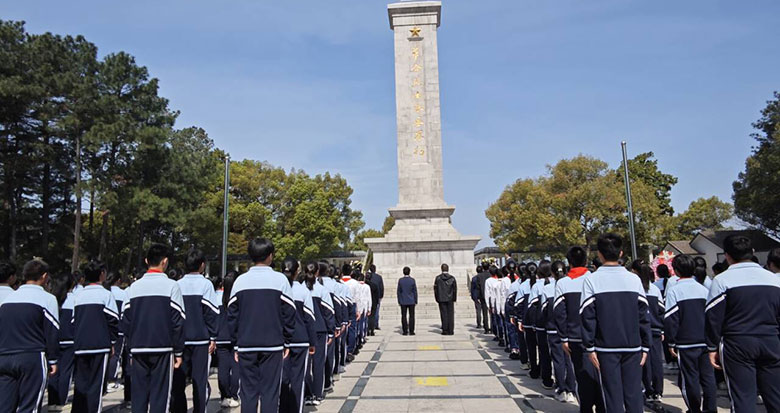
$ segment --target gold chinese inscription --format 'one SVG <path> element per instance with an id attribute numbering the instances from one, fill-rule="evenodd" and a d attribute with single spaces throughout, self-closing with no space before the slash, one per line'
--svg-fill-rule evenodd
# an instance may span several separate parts
<path id="1" fill-rule="evenodd" d="M 414 123 L 415 127 L 419 127 L 423 126 L 424 123 L 423 123 L 422 119 L 418 117 L 419 118 L 416 118 Z"/>
<path id="2" fill-rule="evenodd" d="M 419 141 L 418 142 L 423 140 L 423 134 L 422 130 L 417 130 L 416 132 L 415 130 L 414 136 L 415 140 Z"/>
<path id="3" fill-rule="evenodd" d="M 425 152 L 425 150 L 423 146 L 417 146 L 413 152 L 415 155 L 424 156 Z"/>
<path id="4" fill-rule="evenodd" d="M 422 78 L 419 74 L 423 68 L 420 63 L 421 61 L 421 46 L 413 46 L 410 51 L 412 60 L 411 72 L 417 73 L 412 79 L 412 90 L 413 96 L 416 101 L 414 105 L 414 110 L 417 114 L 413 122 L 412 129 L 413 137 L 416 142 L 413 151 L 413 155 L 422 157 L 426 156 L 426 145 L 424 133 L 424 122 L 423 117 L 425 112 L 425 108 L 422 101 L 423 97 L 421 90 L 423 83 Z M 413 37 L 419 37 L 420 28 L 415 28 L 411 30 Z"/>
<path id="5" fill-rule="evenodd" d="M 421 82 L 419 77 L 415 77 L 412 82 L 412 86 L 421 86 Z"/>
<path id="6" fill-rule="evenodd" d="M 419 59 L 420 55 L 420 52 L 419 47 L 416 47 L 412 48 L 412 55 L 415 62 Z"/>
<path id="7" fill-rule="evenodd" d="M 411 71 L 414 72 L 420 72 L 422 70 L 422 66 L 418 65 L 420 64 L 415 63 L 411 68 Z"/>
<path id="8" fill-rule="evenodd" d="M 424 106 L 419 104 L 416 104 L 414 109 L 416 113 L 422 113 L 424 110 Z"/>

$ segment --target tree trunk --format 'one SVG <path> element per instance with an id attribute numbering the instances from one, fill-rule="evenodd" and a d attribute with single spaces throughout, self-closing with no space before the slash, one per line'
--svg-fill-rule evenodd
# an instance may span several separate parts
<path id="1" fill-rule="evenodd" d="M 74 232 L 73 251 L 71 267 L 71 272 L 76 272 L 79 265 L 81 221 L 81 207 L 82 203 L 81 182 L 81 164 L 80 141 L 80 137 L 76 136 L 75 148 L 76 152 L 76 186 L 75 190 L 76 196 L 75 215 Z"/>
<path id="2" fill-rule="evenodd" d="M 139 223 L 138 228 L 138 240 L 137 249 L 138 257 L 137 262 L 136 269 L 140 269 L 145 267 L 144 262 L 144 252 L 143 248 L 144 236 L 143 227 L 144 227 L 143 223 Z"/>
<path id="3" fill-rule="evenodd" d="M 95 189 L 92 181 L 90 181 L 90 198 L 89 225 L 89 229 L 88 233 L 86 237 L 87 241 L 87 249 L 94 252 L 94 241 L 95 237 L 94 226 L 94 203 Z"/>
<path id="4" fill-rule="evenodd" d="M 8 210 L 8 227 L 6 228 L 7 250 L 8 257 L 12 262 L 16 260 L 17 252 L 17 242 L 16 238 L 17 232 L 17 222 L 16 187 L 18 180 L 15 175 L 13 162 L 17 157 L 18 148 L 10 146 L 11 133 L 6 133 L 4 137 L 0 142 L 8 144 L 3 146 L 5 158 L 4 163 L 5 197 Z"/>
<path id="5" fill-rule="evenodd" d="M 43 139 L 45 153 L 44 164 L 42 182 L 42 206 L 41 217 L 42 221 L 41 234 L 41 248 L 40 253 L 43 258 L 48 256 L 49 239 L 51 206 L 51 194 L 50 185 L 51 187 L 50 176 L 49 147 L 50 139 L 47 133 Z"/>
<path id="6" fill-rule="evenodd" d="M 105 211 L 102 215 L 102 220 L 101 233 L 99 245 L 99 249 L 98 258 L 100 261 L 104 261 L 104 259 L 107 247 L 107 235 L 108 229 L 109 211 Z"/>

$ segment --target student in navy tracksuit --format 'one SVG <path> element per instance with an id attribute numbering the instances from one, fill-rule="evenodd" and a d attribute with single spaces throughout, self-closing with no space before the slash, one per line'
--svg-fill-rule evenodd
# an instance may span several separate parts
<path id="1" fill-rule="evenodd" d="M 118 336 L 119 313 L 115 299 L 109 290 L 103 287 L 102 282 L 105 281 L 106 273 L 104 264 L 93 260 L 88 263 L 83 270 L 87 286 L 74 295 L 74 306 L 72 319 L 74 338 L 74 387 L 73 412 L 100 412 L 102 408 L 102 397 L 110 352 Z"/>
<path id="2" fill-rule="evenodd" d="M 12 264 L 8 262 L 0 262 L 0 303 L 9 295 L 14 291 L 11 287 L 16 281 L 16 267 Z"/>
<path id="3" fill-rule="evenodd" d="M 177 281 L 182 293 L 187 318 L 184 323 L 184 344 L 183 361 L 181 367 L 174 372 L 172 395 L 172 412 L 177 413 L 185 413 L 187 409 L 187 398 L 185 392 L 188 377 L 192 381 L 193 403 L 193 413 L 204 413 L 210 394 L 210 387 L 208 381 L 211 355 L 216 348 L 216 338 L 218 331 L 219 306 L 212 282 L 208 280 L 202 275 L 205 271 L 206 263 L 205 257 L 202 251 L 194 249 L 188 252 L 185 261 L 185 267 L 187 274 Z"/>
<path id="4" fill-rule="evenodd" d="M 513 280 L 508 290 L 506 300 L 504 304 L 504 310 L 507 321 L 506 327 L 508 344 L 510 349 L 510 359 L 515 360 L 520 360 L 522 365 L 527 363 L 527 352 L 521 352 L 519 337 L 519 332 L 517 329 L 517 323 L 514 303 L 515 303 L 522 281 L 517 272 L 516 263 L 510 262 L 507 267 L 509 272 L 509 277 Z"/>
<path id="5" fill-rule="evenodd" d="M 331 268 L 327 262 L 323 261 L 319 263 L 320 269 L 320 280 L 331 299 L 333 306 L 334 331 L 328 335 L 332 342 L 327 346 L 327 351 L 325 365 L 325 393 L 329 393 L 333 391 L 335 359 L 336 348 L 340 348 L 340 338 L 342 330 L 343 318 L 343 303 L 336 293 L 337 283 L 333 278 L 333 274 L 331 272 Z"/>
<path id="6" fill-rule="evenodd" d="M 647 300 L 639 277 L 625 269 L 618 261 L 622 255 L 622 238 L 615 234 L 603 234 L 597 239 L 598 258 L 604 263 L 598 270 L 586 278 L 583 283 L 580 312 L 583 328 L 583 343 L 592 363 L 599 371 L 606 410 L 610 412 L 625 411 L 629 413 L 643 411 L 642 378 L 642 367 L 645 363 L 651 342 L 651 333 L 647 315 L 648 309 Z"/>
<path id="7" fill-rule="evenodd" d="M 73 368 L 73 327 L 71 323 L 73 312 L 74 299 L 72 290 L 75 284 L 75 278 L 70 272 L 49 278 L 49 290 L 57 299 L 59 307 L 59 320 L 66 320 L 60 325 L 59 338 L 60 356 L 58 362 L 57 373 L 49 377 L 47 388 L 48 396 L 48 411 L 62 411 L 67 403 L 72 378 Z"/>
<path id="8" fill-rule="evenodd" d="M 538 268 L 535 263 L 528 263 L 526 266 L 527 283 L 521 284 L 516 303 L 520 331 L 524 334 L 528 356 L 530 370 L 528 376 L 534 379 L 538 379 L 540 375 L 540 368 L 538 362 L 538 351 L 535 322 L 536 309 L 531 301 L 531 294 L 537 281 L 537 272 Z"/>
<path id="9" fill-rule="evenodd" d="M 663 373 L 664 351 L 662 342 L 664 338 L 664 299 L 659 288 L 653 283 L 654 275 L 652 268 L 642 260 L 635 260 L 631 266 L 632 272 L 639 276 L 648 302 L 648 315 L 652 336 L 652 344 L 648 355 L 648 359 L 643 367 L 643 381 L 645 398 L 649 401 L 661 401 L 663 393 Z"/>
<path id="10" fill-rule="evenodd" d="M 681 375 L 681 391 L 689 411 L 693 413 L 717 411 L 717 390 L 713 368 L 710 363 L 705 341 L 705 308 L 708 290 L 693 278 L 696 264 L 690 256 L 681 253 L 673 259 L 672 265 L 680 280 L 667 288 L 666 297 L 667 309 L 664 316 L 665 337 L 673 356 L 677 357 Z"/>
<path id="11" fill-rule="evenodd" d="M 557 329 L 554 307 L 556 288 L 558 281 L 566 276 L 565 266 L 562 261 L 557 260 L 551 264 L 551 281 L 543 287 L 542 294 L 543 301 L 542 308 L 542 312 L 545 322 L 545 327 L 547 335 L 547 342 L 555 379 L 556 391 L 556 399 L 562 402 L 574 402 L 574 396 L 573 395 L 576 390 L 576 381 L 571 361 L 568 355 L 562 350 L 562 343 L 559 335 Z"/>
<path id="12" fill-rule="evenodd" d="M 403 276 L 398 280 L 397 291 L 397 297 L 398 303 L 401 309 L 402 335 L 415 335 L 415 307 L 418 301 L 417 289 L 415 280 L 410 276 L 411 270 L 409 267 L 403 267 Z"/>
<path id="13" fill-rule="evenodd" d="M 556 322 L 556 326 L 563 350 L 571 359 L 577 384 L 577 391 L 581 413 L 593 412 L 594 406 L 598 413 L 604 412 L 604 403 L 595 367 L 590 361 L 585 359 L 586 355 L 582 342 L 582 324 L 579 312 L 581 300 L 582 286 L 586 278 L 591 274 L 586 267 L 587 261 L 587 253 L 582 247 L 576 246 L 570 248 L 567 254 L 567 260 L 571 268 L 566 277 L 559 279 L 556 285 L 556 297 L 553 305 Z M 573 402 L 575 398 L 571 394 L 566 398 L 567 402 Z"/>
<path id="14" fill-rule="evenodd" d="M 46 386 L 47 374 L 56 374 L 59 353 L 58 332 L 59 327 L 57 299 L 42 288 L 48 281 L 48 264 L 39 260 L 33 260 L 26 263 L 22 270 L 23 284 L 0 303 L 0 406 L 4 411 L 37 412 L 41 405 Z"/>
<path id="15" fill-rule="evenodd" d="M 303 411 L 305 378 L 307 373 L 311 356 L 315 354 L 316 349 L 312 343 L 316 340 L 317 335 L 314 329 L 315 321 L 315 310 L 310 290 L 302 284 L 295 281 L 299 271 L 299 264 L 297 259 L 287 257 L 283 263 L 283 272 L 291 284 L 293 297 L 296 306 L 295 329 L 292 339 L 288 346 L 290 353 L 284 363 L 284 367 L 280 400 L 280 412 L 299 413 Z"/>
<path id="16" fill-rule="evenodd" d="M 777 275 L 763 269 L 752 261 L 753 251 L 750 239 L 741 235 L 731 235 L 724 240 L 724 252 L 729 265 L 728 269 L 715 278 L 709 293 L 706 309 L 706 341 L 710 354 L 711 364 L 717 368 L 722 368 L 726 376 L 733 412 L 756 412 L 757 393 L 761 395 L 767 411 L 774 412 L 780 411 L 780 343 L 778 320 L 780 316 L 780 279 Z"/>
<path id="17" fill-rule="evenodd" d="M 235 282 L 228 305 L 228 321 L 239 364 L 241 389 L 240 388 L 241 412 L 257 412 L 259 402 L 263 413 L 273 413 L 278 412 L 283 362 L 289 353 L 289 349 L 285 348 L 292 340 L 295 328 L 295 315 L 297 310 L 292 295 L 292 289 L 286 277 L 270 267 L 274 257 L 274 246 L 271 241 L 263 238 L 256 238 L 249 242 L 248 253 L 254 265 Z"/>
<path id="18" fill-rule="evenodd" d="M 152 244 L 147 251 L 145 260 L 148 267 L 147 272 L 127 289 L 127 299 L 122 308 L 121 327 L 125 335 L 126 345 L 132 359 L 130 364 L 132 385 L 131 399 L 133 412 L 167 412 L 170 405 L 171 383 L 174 370 L 181 365 L 184 348 L 184 340 L 183 329 L 185 317 L 184 303 L 179 285 L 165 274 L 170 252 L 167 246 L 160 244 Z"/>
<path id="19" fill-rule="evenodd" d="M 233 348 L 231 344 L 231 337 L 229 327 L 227 321 L 227 305 L 235 280 L 239 276 L 237 272 L 233 271 L 229 271 L 222 280 L 222 288 L 216 291 L 216 298 L 218 303 L 220 303 L 220 316 L 218 324 L 219 327 L 216 342 L 216 354 L 218 365 L 218 385 L 221 399 L 220 406 L 227 408 L 240 407 L 239 396 L 239 377 L 238 362 L 235 360 Z"/>
<path id="20" fill-rule="evenodd" d="M 332 342 L 332 334 L 335 329 L 331 297 L 319 280 L 320 270 L 326 268 L 315 262 L 307 263 L 300 281 L 311 293 L 315 317 L 314 328 L 316 335 L 314 343 L 316 351 L 312 358 L 311 374 L 307 377 L 306 386 L 306 392 L 308 397 L 307 404 L 312 405 L 319 405 L 324 397 L 325 367 L 327 348 Z"/>
<path id="21" fill-rule="evenodd" d="M 109 382 L 108 389 L 109 392 L 115 391 L 121 388 L 123 382 L 128 382 L 124 384 L 129 385 L 129 375 L 127 375 L 127 356 L 124 350 L 124 335 L 120 328 L 116 342 L 109 358 L 109 364 L 107 378 Z M 108 273 L 105 284 L 109 288 L 116 301 L 117 308 L 121 311 L 123 304 L 126 299 L 126 292 L 119 286 L 123 278 L 116 273 Z M 118 376 L 120 364 L 122 368 L 122 378 Z"/>
<path id="22" fill-rule="evenodd" d="M 550 278 L 551 274 L 551 262 L 545 259 L 540 262 L 538 269 L 538 279 L 533 288 L 529 300 L 529 306 L 532 307 L 537 346 L 539 351 L 539 370 L 543 388 L 548 389 L 552 389 L 554 384 L 552 378 L 552 364 L 547 337 L 547 321 L 545 312 L 546 304 L 543 290 L 551 284 Z M 554 293 L 554 281 L 552 284 L 552 290 Z"/>

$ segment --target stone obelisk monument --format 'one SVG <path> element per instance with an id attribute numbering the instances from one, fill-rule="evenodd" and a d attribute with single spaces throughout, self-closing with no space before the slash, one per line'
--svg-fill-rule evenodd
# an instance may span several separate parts
<path id="1" fill-rule="evenodd" d="M 390 215 L 395 218 L 395 226 L 382 238 L 365 239 L 366 243 L 373 252 L 378 271 L 391 280 L 397 279 L 405 265 L 411 267 L 419 285 L 429 285 L 440 271 L 440 265 L 447 262 L 451 272 L 462 283 L 466 275 L 474 272 L 473 250 L 481 238 L 477 236 L 463 236 L 452 226 L 450 218 L 456 208 L 444 202 L 442 164 L 442 145 L 438 66 L 437 31 L 440 24 L 441 1 L 406 1 L 387 5 L 390 25 L 394 33 L 397 128 L 397 145 L 399 204 L 389 209 Z"/>

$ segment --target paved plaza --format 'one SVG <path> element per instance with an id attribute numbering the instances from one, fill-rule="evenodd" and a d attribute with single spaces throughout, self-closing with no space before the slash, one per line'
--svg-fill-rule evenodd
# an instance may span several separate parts
<path id="1" fill-rule="evenodd" d="M 540 380 L 530 379 L 517 361 L 510 360 L 504 351 L 496 346 L 491 337 L 482 334 L 464 319 L 459 318 L 454 336 L 440 336 L 437 324 L 429 320 L 419 320 L 416 336 L 403 336 L 388 322 L 366 345 L 336 384 L 334 392 L 317 408 L 307 408 L 306 412 L 449 412 L 515 412 L 519 411 L 578 412 L 576 405 L 560 403 L 552 398 L 554 392 L 542 389 Z M 676 371 L 667 371 L 663 404 L 648 412 L 685 412 L 684 403 L 678 388 L 671 383 L 676 377 Z M 121 391 L 106 396 L 104 406 L 107 411 L 126 412 L 119 405 Z M 230 411 L 218 407 L 218 394 L 213 393 L 208 412 Z M 728 400 L 721 390 L 719 401 L 719 411 L 728 411 Z M 216 392 L 216 375 L 212 375 L 212 390 Z"/>

